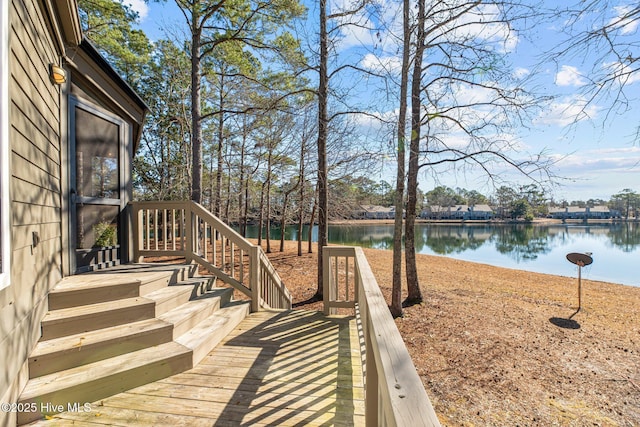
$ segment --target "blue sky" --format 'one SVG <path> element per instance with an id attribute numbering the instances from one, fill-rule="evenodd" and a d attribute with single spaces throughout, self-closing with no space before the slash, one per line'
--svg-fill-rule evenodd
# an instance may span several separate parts
<path id="1" fill-rule="evenodd" d="M 557 97 L 533 117 L 528 128 L 516 129 L 510 134 L 501 136 L 509 139 L 524 152 L 543 152 L 556 161 L 554 173 L 563 178 L 552 192 L 556 200 L 585 200 L 591 198 L 607 198 L 625 188 L 640 192 L 640 143 L 634 137 L 640 122 L 640 73 L 625 86 L 625 95 L 631 101 L 626 111 L 610 111 L 611 100 L 605 96 L 583 109 L 585 98 L 582 88 L 588 80 L 593 66 L 608 66 L 607 62 L 588 55 L 580 55 L 564 59 L 556 63 L 540 64 L 535 55 L 556 45 L 562 38 L 562 22 L 549 22 L 539 27 L 532 42 L 505 27 L 495 26 L 486 40 L 501 49 L 512 64 L 514 73 L 532 78 L 537 90 Z M 373 68 L 383 66 L 393 69 L 399 65 L 400 58 L 396 56 L 397 48 L 386 33 L 374 34 L 361 27 L 352 27 L 343 33 L 338 50 L 344 61 L 357 61 L 359 65 Z M 131 5 L 140 13 L 140 26 L 152 40 L 164 37 L 179 38 L 183 33 L 184 19 L 172 0 L 162 3 L 150 2 L 146 4 L 141 0 L 123 0 Z M 471 169 L 464 172 L 438 174 L 438 183 L 427 173 L 419 179 L 421 190 L 429 190 L 439 184 L 478 190 L 488 194 L 493 191 L 484 176 Z M 637 20 L 618 29 L 623 36 L 636 42 L 640 39 L 640 31 Z M 610 11 L 604 11 L 602 19 L 609 19 L 624 11 L 632 2 L 620 0 Z M 393 106 L 376 103 L 380 111 L 370 111 L 383 116 L 394 114 Z M 504 175 L 516 185 L 529 182 L 508 172 Z M 392 182 L 392 167 L 386 167 L 379 178 Z M 335 0 L 330 4 L 333 11 L 337 10 L 349 0 Z M 386 13 L 389 20 L 396 11 L 392 7 Z M 471 97 L 482 95 L 471 93 L 460 94 Z M 458 136 L 451 135 L 453 145 Z M 311 16 L 315 16 L 315 10 L 310 10 Z M 366 23 L 367 17 L 360 17 Z"/>

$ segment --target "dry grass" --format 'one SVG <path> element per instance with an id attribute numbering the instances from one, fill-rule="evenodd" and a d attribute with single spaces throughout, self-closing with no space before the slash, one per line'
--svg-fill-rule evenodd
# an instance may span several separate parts
<path id="1" fill-rule="evenodd" d="M 570 319 L 577 306 L 577 279 L 494 267 L 439 257 L 418 255 L 418 264 L 424 303 L 405 309 L 405 316 L 396 322 L 443 425 L 454 426 L 640 426 L 640 288 L 583 280 L 582 310 Z M 286 252 L 268 254 L 293 296 L 297 308 L 320 309 L 321 303 L 305 303 L 315 293 L 316 261 L 315 253 L 297 257 L 295 243 L 287 242 Z M 365 253 L 381 288 L 389 300 L 391 277 L 391 252 L 365 249 Z"/>

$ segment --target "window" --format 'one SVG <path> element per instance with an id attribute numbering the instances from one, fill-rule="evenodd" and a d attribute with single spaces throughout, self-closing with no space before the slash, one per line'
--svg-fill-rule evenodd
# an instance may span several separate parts
<path id="1" fill-rule="evenodd" d="M 0 5 L 0 64 L 3 64 L 4 71 L 0 73 L 0 289 L 8 286 L 9 282 L 10 252 L 9 242 L 10 237 L 9 222 L 9 179 L 10 177 L 9 168 L 9 78 L 8 74 L 9 42 L 9 4 L 12 2 L 2 1 Z"/>

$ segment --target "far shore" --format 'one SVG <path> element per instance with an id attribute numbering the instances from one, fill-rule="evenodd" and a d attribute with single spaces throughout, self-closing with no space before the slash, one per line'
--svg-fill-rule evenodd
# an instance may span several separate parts
<path id="1" fill-rule="evenodd" d="M 494 224 L 498 225 L 503 224 L 528 224 L 537 225 L 560 224 L 607 224 L 629 222 L 638 222 L 638 220 L 632 219 L 628 220 L 624 219 L 590 219 L 586 220 L 580 219 L 569 219 L 565 220 L 548 218 L 537 218 L 532 221 L 503 219 L 481 220 L 436 220 L 417 218 L 415 223 L 426 224 Z M 394 225 L 395 219 L 340 219 L 328 221 L 330 225 Z"/>

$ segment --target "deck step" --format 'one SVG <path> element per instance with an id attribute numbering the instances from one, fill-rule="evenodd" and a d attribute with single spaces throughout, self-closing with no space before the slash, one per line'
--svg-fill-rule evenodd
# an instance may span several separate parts
<path id="1" fill-rule="evenodd" d="M 68 278 L 66 278 L 53 290 L 49 294 L 48 300 L 49 306 L 49 310 L 56 310 L 73 307 L 123 299 L 128 298 L 133 298 L 139 296 L 140 281 L 130 278 L 115 278 L 107 280 L 97 276 L 82 282 L 78 282 L 75 275 Z"/>
<path id="2" fill-rule="evenodd" d="M 150 293 L 145 296 L 145 298 L 155 301 L 155 317 L 163 314 L 179 306 L 188 302 L 191 298 L 192 292 L 190 288 L 182 287 L 169 286 Z"/>
<path id="3" fill-rule="evenodd" d="M 169 323 L 154 318 L 84 333 L 61 337 L 39 342 L 29 358 L 29 378 L 34 378 L 113 357 L 123 354 L 168 342 L 173 339 L 173 326 Z"/>
<path id="4" fill-rule="evenodd" d="M 153 265 L 135 264 L 119 266 L 113 269 L 103 270 L 65 278 L 50 292 L 48 300 L 50 310 L 54 310 L 117 300 L 145 295 L 152 292 L 178 282 L 188 280 L 193 268 L 192 266 L 169 265 Z"/>
<path id="5" fill-rule="evenodd" d="M 230 303 L 233 294 L 233 290 L 229 288 L 214 288 L 206 294 L 194 299 L 183 305 L 175 309 L 158 316 L 158 319 L 173 325 L 173 339 L 179 337 L 211 315 L 217 310 Z"/>
<path id="6" fill-rule="evenodd" d="M 192 351 L 184 346 L 175 342 L 170 342 L 160 345 L 51 374 L 30 380 L 20 398 L 20 403 L 27 407 L 34 402 L 39 409 L 44 406 L 39 404 L 45 401 L 48 405 L 43 412 L 22 412 L 18 414 L 18 424 L 28 423 L 46 415 L 68 410 L 68 405 L 78 404 L 82 406 L 85 402 L 92 402 L 117 393 L 188 370 L 192 367 Z"/>
<path id="7" fill-rule="evenodd" d="M 188 301 L 154 318 L 92 331 L 40 341 L 29 358 L 29 377 L 33 378 L 86 364 L 171 341 L 186 332 L 211 315 L 222 306 L 229 304 L 233 291 L 228 288 L 216 288 L 194 300 Z M 181 294 L 190 294 L 191 289 L 184 287 Z"/>
<path id="8" fill-rule="evenodd" d="M 58 412 L 79 409 L 82 405 L 192 368 L 229 334 L 250 312 L 249 302 L 233 302 L 233 288 L 215 288 L 216 277 L 191 277 L 198 272 L 195 266 L 163 265 L 125 265 L 112 269 L 65 278 L 49 295 L 49 310 L 41 322 L 41 339 L 29 357 L 29 380 L 19 400 L 26 408 L 32 402 L 43 411 L 32 413 L 18 413 L 18 423 L 23 424 Z"/>
<path id="9" fill-rule="evenodd" d="M 124 324 L 153 318 L 155 313 L 155 301 L 142 297 L 136 297 L 100 303 L 49 311 L 44 317 L 41 323 L 42 331 L 41 340 L 46 340 Z"/>
<path id="10" fill-rule="evenodd" d="M 198 276 L 168 285 L 174 287 L 180 286 L 192 288 L 192 298 L 196 298 L 207 293 L 208 291 L 212 290 L 215 286 L 216 276 Z"/>
<path id="11" fill-rule="evenodd" d="M 42 334 L 41 341 L 97 330 L 153 318 L 183 304 L 189 300 L 192 291 L 187 288 L 166 286 L 148 294 L 144 297 L 136 297 L 98 303 L 49 311 L 45 316 L 42 322 Z"/>
<path id="12" fill-rule="evenodd" d="M 250 303 L 246 301 L 237 301 L 217 311 L 174 341 L 192 350 L 192 363 L 194 367 L 232 331 L 236 328 L 238 324 L 246 318 L 250 311 Z"/>

